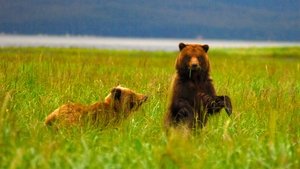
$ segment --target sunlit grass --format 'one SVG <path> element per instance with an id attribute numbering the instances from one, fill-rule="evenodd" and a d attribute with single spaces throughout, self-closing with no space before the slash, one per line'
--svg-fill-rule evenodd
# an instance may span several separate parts
<path id="1" fill-rule="evenodd" d="M 168 89 L 174 70 L 174 64 L 177 52 L 118 51 L 74 48 L 67 49 L 45 48 L 0 48 L 0 168 L 300 168 L 300 55 L 300 48 L 261 48 L 239 49 L 213 49 L 209 51 L 212 68 L 212 76 L 218 94 L 226 94 L 232 98 L 234 111 L 230 119 L 224 112 L 209 119 L 208 125 L 199 132 L 190 135 L 185 132 L 166 135 L 162 126 L 163 116 L 166 110 Z M 149 100 L 135 115 L 118 126 L 102 130 L 88 127 L 57 130 L 45 127 L 43 123 L 45 117 L 58 106 L 69 101 L 89 104 L 103 99 L 111 88 L 120 84 L 149 96 Z"/>

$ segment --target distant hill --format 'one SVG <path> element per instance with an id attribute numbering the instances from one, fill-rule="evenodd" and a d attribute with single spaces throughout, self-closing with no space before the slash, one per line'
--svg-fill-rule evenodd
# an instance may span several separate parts
<path id="1" fill-rule="evenodd" d="M 139 0 L 45 0 L 13 0 L 0 0 L 0 33 L 31 34 L 53 34 L 58 35 L 62 34 L 81 35 L 115 36 L 152 37 L 196 38 L 217 39 L 236 39 L 259 40 L 279 40 L 300 41 L 300 0 L 235 0 L 187 0 L 186 2 L 181 0 L 153 0 L 149 1 Z"/>

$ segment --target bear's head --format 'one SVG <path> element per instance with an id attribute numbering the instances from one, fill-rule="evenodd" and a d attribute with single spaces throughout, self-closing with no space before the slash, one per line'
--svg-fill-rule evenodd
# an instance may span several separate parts
<path id="1" fill-rule="evenodd" d="M 123 87 L 119 86 L 113 88 L 110 93 L 105 99 L 105 103 L 110 104 L 116 112 L 121 112 L 125 113 L 124 116 L 127 113 L 137 110 L 147 99 L 148 98 L 147 96 L 136 92 L 130 89 Z"/>
<path id="2" fill-rule="evenodd" d="M 180 76 L 188 77 L 190 78 L 194 75 L 208 75 L 208 74 L 210 70 L 210 65 L 207 53 L 209 48 L 209 46 L 205 44 L 206 45 L 194 44 L 188 44 L 180 43 L 179 46 L 180 52 L 176 60 L 175 67 Z"/>

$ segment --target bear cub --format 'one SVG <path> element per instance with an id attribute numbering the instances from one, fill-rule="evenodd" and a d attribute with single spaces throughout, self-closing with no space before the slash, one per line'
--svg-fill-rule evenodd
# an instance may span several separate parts
<path id="1" fill-rule="evenodd" d="M 82 125 L 88 123 L 99 127 L 104 127 L 115 124 L 123 119 L 125 119 L 134 111 L 138 110 L 139 107 L 146 101 L 148 97 L 142 94 L 137 93 L 130 89 L 118 86 L 113 88 L 109 94 L 105 99 L 104 102 L 97 102 L 91 105 L 84 105 L 77 103 L 68 103 L 61 106 L 48 115 L 45 120 L 45 124 L 48 125 L 56 124 L 57 127 L 64 126 L 76 125 L 80 124 Z"/>
<path id="2" fill-rule="evenodd" d="M 165 123 L 166 127 L 171 127 L 186 126 L 191 129 L 199 127 L 200 128 L 204 127 L 206 123 L 209 116 L 220 112 L 223 107 L 229 116 L 232 112 L 231 99 L 227 96 L 217 96 L 212 81 L 210 77 L 210 66 L 209 59 L 207 54 L 209 47 L 208 45 L 192 44 L 188 44 L 180 43 L 179 46 L 180 52 L 177 58 L 175 63 L 176 73 L 173 79 L 171 87 L 171 93 L 167 112 L 165 118 Z"/>

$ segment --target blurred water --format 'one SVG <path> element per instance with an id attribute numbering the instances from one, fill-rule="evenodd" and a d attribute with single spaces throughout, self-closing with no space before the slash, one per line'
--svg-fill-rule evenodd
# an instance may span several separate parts
<path id="1" fill-rule="evenodd" d="M 111 49 L 141 50 L 153 51 L 157 50 L 170 51 L 178 51 L 178 45 L 180 42 L 189 43 L 194 43 L 209 44 L 210 48 L 228 48 L 251 47 L 267 47 L 290 46 L 300 46 L 300 42 L 287 42 L 265 41 L 250 41 L 228 40 L 218 40 L 196 39 L 175 39 L 153 38 L 122 38 L 87 36 L 58 36 L 36 35 L 12 35 L 0 34 L 0 47 L 6 47 L 10 46 L 17 47 L 36 47 L 40 46 L 49 47 L 77 47 L 88 48 Z"/>

